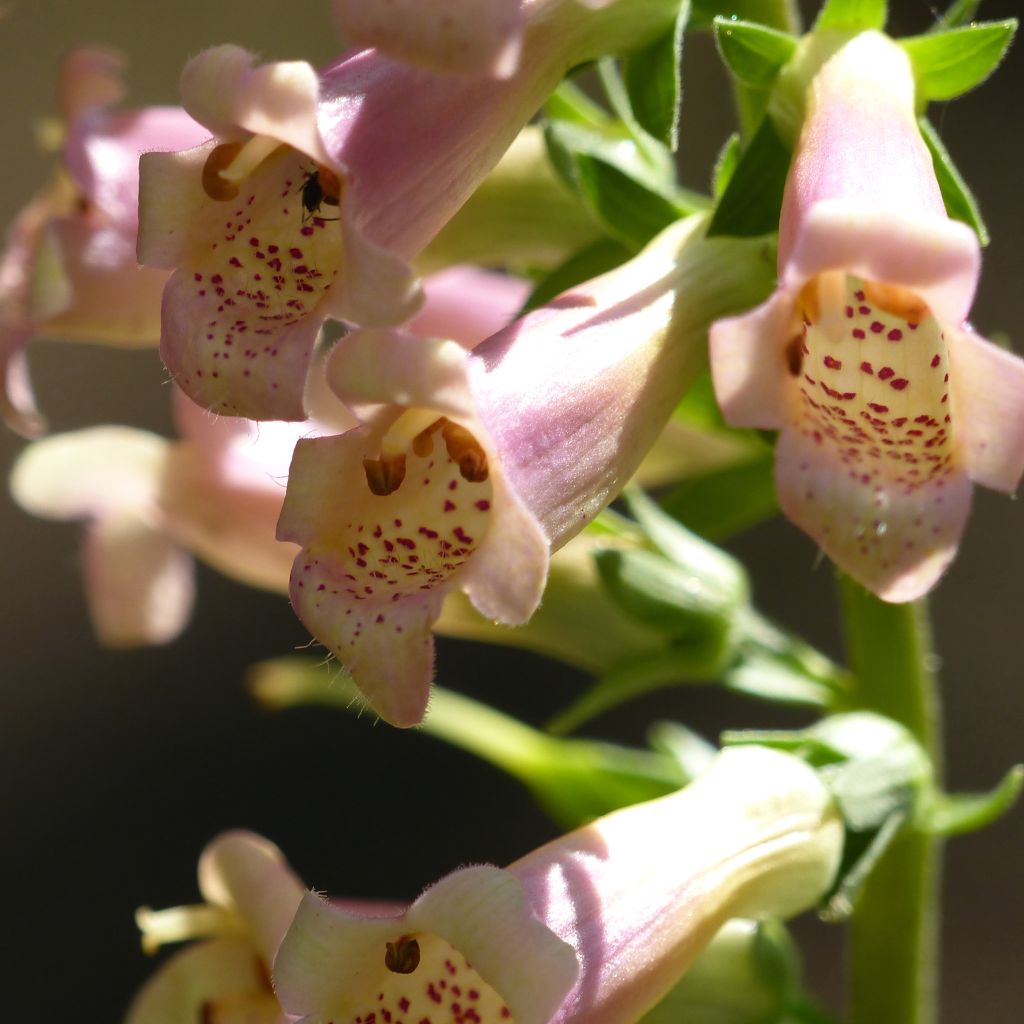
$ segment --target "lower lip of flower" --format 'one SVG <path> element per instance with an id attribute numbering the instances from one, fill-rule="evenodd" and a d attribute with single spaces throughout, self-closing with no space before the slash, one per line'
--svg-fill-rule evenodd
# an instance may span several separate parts
<path id="1" fill-rule="evenodd" d="M 794 385 L 791 390 L 790 423 L 831 466 L 834 480 L 819 481 L 809 460 L 799 467 L 806 473 L 793 496 L 825 534 L 852 536 L 862 557 L 877 559 L 883 570 L 896 553 L 886 551 L 892 544 L 915 546 L 920 538 L 892 535 L 887 522 L 890 505 L 911 503 L 919 507 L 917 526 L 925 533 L 927 505 L 943 501 L 943 487 L 959 467 L 953 439 L 953 411 L 949 405 L 947 345 L 941 326 L 918 296 L 900 287 L 866 281 L 837 270 L 819 274 L 803 288 L 798 300 L 792 338 L 786 349 L 786 364 Z"/>

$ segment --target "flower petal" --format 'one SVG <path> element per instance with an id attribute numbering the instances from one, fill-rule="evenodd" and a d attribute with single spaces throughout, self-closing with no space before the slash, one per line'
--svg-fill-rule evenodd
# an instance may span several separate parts
<path id="1" fill-rule="evenodd" d="M 136 110 L 123 110 L 111 113 L 103 109 L 85 112 L 71 124 L 63 153 L 65 166 L 83 197 L 123 231 L 134 234 L 138 225 L 139 156 L 148 151 L 165 151 L 189 149 L 209 139 L 210 132 L 177 107 L 148 107 Z"/>
<path id="2" fill-rule="evenodd" d="M 209 48 L 190 60 L 182 71 L 181 88 L 183 105 L 190 115 L 221 139 L 241 139 L 247 133 L 274 138 L 304 153 L 320 164 L 335 167 L 335 163 L 326 152 L 317 125 L 319 82 L 316 71 L 306 62 L 274 62 L 258 65 L 256 56 L 240 47 L 228 44 Z"/>
<path id="3" fill-rule="evenodd" d="M 282 1003 L 290 1013 L 308 1014 L 310 1020 L 364 1016 L 367 1009 L 417 1021 L 441 1013 L 487 1024 L 510 1020 L 519 1024 L 543 1024 L 551 1018 L 575 979 L 577 965 L 571 949 L 537 921 L 515 878 L 495 867 L 481 866 L 456 871 L 425 892 L 403 916 L 392 918 L 362 918 L 312 894 L 306 895 L 276 960 L 274 977 Z M 416 962 L 409 971 L 386 966 L 385 948 L 412 939 L 416 944 Z"/>
<path id="4" fill-rule="evenodd" d="M 507 871 L 484 865 L 455 871 L 426 890 L 411 906 L 405 918 L 413 930 L 424 930 L 443 937 L 462 953 L 506 1002 L 516 1024 L 544 1024 L 552 1019 L 576 980 L 580 968 L 571 946 L 541 923 L 517 879 Z"/>
<path id="5" fill-rule="evenodd" d="M 93 45 L 77 47 L 69 52 L 62 63 L 59 89 L 62 120 L 69 125 L 80 115 L 92 109 L 114 106 L 124 99 L 126 92 L 123 79 L 123 74 L 126 61 L 123 55 L 114 49 Z"/>
<path id="6" fill-rule="evenodd" d="M 235 1024 L 282 1024 L 285 1019 L 271 990 L 262 964 L 247 941 L 235 938 L 222 938 L 191 946 L 170 958 L 153 976 L 134 998 L 124 1024 L 194 1024 L 198 1019 Z"/>
<path id="7" fill-rule="evenodd" d="M 410 334 L 425 338 L 452 339 L 469 351 L 486 338 L 504 328 L 519 312 L 529 295 L 532 286 L 522 279 L 468 265 L 450 266 L 431 275 L 423 282 L 425 301 L 420 311 L 403 329 Z"/>
<path id="8" fill-rule="evenodd" d="M 167 643 L 180 633 L 188 619 L 194 599 L 193 563 L 190 557 L 145 516 L 130 510 L 119 514 L 105 515 L 95 520 L 87 529 L 83 559 L 89 608 L 96 635 L 106 646 L 117 647 Z"/>
<path id="9" fill-rule="evenodd" d="M 968 315 L 980 271 L 980 253 L 977 237 L 967 225 L 944 218 L 895 211 L 845 199 L 819 200 L 804 217 L 800 234 L 795 240 L 788 261 L 781 268 L 781 284 L 794 292 L 820 272 L 841 269 L 867 280 L 899 285 L 915 293 L 942 323 L 961 323 Z"/>
<path id="10" fill-rule="evenodd" d="M 794 299 L 790 293 L 780 289 L 767 302 L 745 315 L 723 319 L 712 325 L 709 336 L 710 361 L 716 397 L 725 419 L 734 426 L 773 429 L 780 427 L 785 417 L 785 399 L 787 384 L 787 353 L 794 316 Z"/>
<path id="11" fill-rule="evenodd" d="M 520 879 L 542 922 L 574 947 L 581 970 L 577 983 L 552 1021 L 636 1021 L 669 990 L 728 917 L 790 916 L 813 905 L 826 891 L 838 866 L 844 831 L 828 791 L 810 767 L 793 757 L 763 748 L 749 747 L 726 750 L 696 782 L 669 796 L 616 811 L 525 856 L 507 869 Z"/>
<path id="12" fill-rule="evenodd" d="M 952 332 L 949 344 L 950 398 L 968 476 L 975 482 L 1000 491 L 1013 492 L 1019 485 L 1024 468 L 1024 363 L 1017 356 L 988 342 L 969 329 Z"/>
<path id="13" fill-rule="evenodd" d="M 11 491 L 16 501 L 27 511 L 46 518 L 73 519 L 148 507 L 153 502 L 169 443 L 156 435 L 126 427 L 93 427 L 40 440 L 27 447 L 16 461 L 11 478 Z"/>
<path id="14" fill-rule="evenodd" d="M 265 964 L 271 962 L 302 898 L 304 887 L 276 846 L 262 837 L 247 831 L 231 831 L 218 836 L 204 850 L 199 862 L 199 885 L 207 902 L 236 911 L 244 922 L 249 936 Z"/>
<path id="15" fill-rule="evenodd" d="M 334 11 L 344 38 L 350 45 L 375 48 L 391 57 L 441 73 L 484 74 L 505 77 L 514 72 L 520 51 L 524 20 L 521 0 L 436 0 L 428 5 L 416 0 L 392 0 L 388 4 L 368 3 L 363 0 L 334 0 Z"/>

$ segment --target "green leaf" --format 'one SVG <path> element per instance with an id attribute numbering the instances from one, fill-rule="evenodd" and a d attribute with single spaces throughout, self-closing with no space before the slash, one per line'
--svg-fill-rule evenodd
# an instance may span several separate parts
<path id="1" fill-rule="evenodd" d="M 748 86 L 766 89 L 772 85 L 781 69 L 792 57 L 797 45 L 797 40 L 789 34 L 775 30 L 754 22 L 738 21 L 731 18 L 717 17 L 714 23 L 715 40 L 723 60 L 734 76 Z"/>
<path id="2" fill-rule="evenodd" d="M 825 29 L 836 29 L 857 31 L 869 29 L 883 30 L 887 19 L 888 9 L 887 0 L 827 0 L 814 24 L 814 31 Z"/>
<path id="3" fill-rule="evenodd" d="M 930 30 L 932 32 L 942 32 L 972 22 L 982 0 L 955 0 L 948 9 L 936 19 Z"/>
<path id="4" fill-rule="evenodd" d="M 919 124 L 924 140 L 932 156 L 936 176 L 949 218 L 965 223 L 975 231 L 982 246 L 989 244 L 990 237 L 976 200 L 934 127 L 926 118 L 919 118 Z"/>
<path id="5" fill-rule="evenodd" d="M 702 207 L 685 196 L 651 164 L 637 143 L 621 138 L 615 139 L 568 122 L 552 122 L 544 130 L 549 155 L 556 170 L 577 193 L 608 233 L 625 245 L 637 251 L 667 226 Z"/>
<path id="6" fill-rule="evenodd" d="M 720 151 L 715 163 L 712 176 L 712 186 L 714 199 L 719 200 L 724 193 L 740 160 L 742 150 L 741 135 L 737 132 L 731 135 Z"/>
<path id="7" fill-rule="evenodd" d="M 786 661 L 757 653 L 743 657 L 725 673 L 723 681 L 726 688 L 749 697 L 777 703 L 826 708 L 832 707 L 832 692 L 819 681 L 798 670 Z"/>
<path id="8" fill-rule="evenodd" d="M 790 162 L 790 152 L 776 131 L 770 117 L 766 116 L 747 146 L 719 203 L 708 232 L 708 236 L 727 235 L 738 237 L 753 237 L 774 232 L 778 227 L 783 195 Z"/>
<path id="9" fill-rule="evenodd" d="M 933 803 L 926 811 L 920 826 L 922 830 L 932 835 L 943 836 L 959 835 L 979 830 L 997 821 L 1011 809 L 1018 799 L 1024 784 L 1024 765 L 1017 765 L 1010 769 L 999 784 L 988 793 L 974 794 L 938 794 Z"/>
<path id="10" fill-rule="evenodd" d="M 553 121 L 564 121 L 599 130 L 604 129 L 611 124 L 612 120 L 607 112 L 580 88 L 570 81 L 564 80 L 551 95 L 544 106 L 544 113 L 546 118 Z"/>
<path id="11" fill-rule="evenodd" d="M 681 66 L 684 36 L 690 10 L 689 0 L 683 0 L 673 29 L 641 51 L 628 57 L 623 64 L 623 80 L 636 121 L 645 131 L 675 152 L 678 146 L 678 125 L 682 96 Z"/>
<path id="12" fill-rule="evenodd" d="M 661 500 L 662 507 L 685 527 L 712 541 L 724 539 L 777 514 L 778 510 L 774 481 L 774 455 L 769 448 L 749 460 L 688 479 L 676 486 Z"/>
<path id="13" fill-rule="evenodd" d="M 1017 23 L 1013 18 L 1005 21 L 976 24 L 939 33 L 928 33 L 900 41 L 914 68 L 919 98 L 926 100 L 948 100 L 963 94 L 979 85 L 991 75 L 1001 62 L 1015 34 Z"/>
<path id="14" fill-rule="evenodd" d="M 617 267 L 633 255 L 632 251 L 613 239 L 604 239 L 593 244 L 576 253 L 562 264 L 551 271 L 538 282 L 526 302 L 520 316 L 550 301 L 572 287 Z"/>

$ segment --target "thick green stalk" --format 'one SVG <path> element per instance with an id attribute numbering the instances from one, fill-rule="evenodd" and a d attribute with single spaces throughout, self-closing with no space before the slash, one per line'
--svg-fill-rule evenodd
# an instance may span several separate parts
<path id="1" fill-rule="evenodd" d="M 935 1024 L 937 1017 L 938 910 L 939 850 L 935 840 L 908 830 L 893 843 L 873 872 L 858 899 L 851 924 L 849 957 L 851 1014 L 849 1024 Z M 940 766 L 940 725 L 939 702 L 927 609 L 923 601 L 902 606 L 883 603 L 847 577 L 840 576 L 840 591 L 846 643 L 851 667 L 859 683 L 857 704 L 890 717 L 908 728 L 928 752 L 938 773 Z"/>

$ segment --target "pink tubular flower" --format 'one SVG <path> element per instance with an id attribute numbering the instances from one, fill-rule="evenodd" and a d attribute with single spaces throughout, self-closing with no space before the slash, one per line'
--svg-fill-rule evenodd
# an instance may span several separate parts
<path id="1" fill-rule="evenodd" d="M 979 274 L 979 246 L 971 229 L 947 218 L 931 159 L 915 121 L 913 72 L 901 48 L 878 32 L 864 32 L 843 45 L 819 70 L 808 89 L 806 117 L 787 183 L 780 228 L 779 288 L 768 302 L 747 315 L 717 323 L 711 333 L 711 359 L 716 391 L 726 418 L 735 425 L 780 428 L 775 478 L 783 510 L 846 572 L 886 601 L 908 601 L 929 591 L 954 556 L 969 510 L 972 482 L 1012 492 L 1024 471 L 1024 362 L 978 337 L 965 322 Z"/>
<path id="2" fill-rule="evenodd" d="M 28 379 L 23 349 L 37 335 L 124 345 L 155 344 L 159 336 L 159 297 L 167 275 L 137 265 L 135 254 L 139 153 L 146 149 L 195 145 L 206 133 L 179 108 L 118 109 L 123 93 L 120 56 L 94 47 L 73 50 L 64 63 L 61 84 L 61 106 L 65 129 L 63 165 L 52 180 L 23 210 L 9 230 L 6 249 L 0 261 L 0 410 L 9 426 L 28 436 L 40 433 L 44 424 L 36 409 Z"/>
<path id="3" fill-rule="evenodd" d="M 181 153 L 148 155 L 142 160 L 139 257 L 144 264 L 176 269 L 164 292 L 161 352 L 177 383 L 199 404 L 216 412 L 259 419 L 302 419 L 305 378 L 319 325 L 329 316 L 371 328 L 402 323 L 416 311 L 421 295 L 407 261 L 418 253 L 466 200 L 570 66 L 614 47 L 640 45 L 671 21 L 679 0 L 621 0 L 617 7 L 635 7 L 644 17 L 628 18 L 623 11 L 584 14 L 560 7 L 526 31 L 518 71 L 507 80 L 468 80 L 428 74 L 365 51 L 328 66 L 319 77 L 307 63 L 254 64 L 253 56 L 231 45 L 206 51 L 188 64 L 181 79 L 184 107 L 216 136 L 205 145 Z"/>
<path id="4" fill-rule="evenodd" d="M 357 915 L 310 892 L 303 899 L 274 963 L 274 984 L 283 1008 L 306 1024 L 374 1019 L 485 1024 L 631 1024 L 660 1000 L 729 917 L 789 916 L 814 904 L 829 886 L 840 857 L 843 829 L 825 787 L 809 767 L 789 756 L 758 747 L 725 751 L 700 780 L 673 795 L 618 811 L 526 855 L 505 870 L 482 865 L 459 870 L 432 886 L 400 916 Z"/>
<path id="5" fill-rule="evenodd" d="M 369 408 L 364 425 L 335 437 L 304 440 L 297 445 L 278 537 L 303 545 L 292 574 L 292 603 L 306 627 L 340 659 L 378 714 L 395 725 L 408 726 L 422 720 L 434 667 L 430 630 L 448 590 L 463 589 L 483 616 L 513 625 L 527 620 L 542 596 L 550 551 L 563 545 L 611 501 L 635 470 L 703 361 L 704 332 L 715 317 L 765 293 L 768 271 L 761 242 L 704 239 L 704 222 L 698 216 L 669 228 L 633 261 L 564 295 L 488 339 L 470 354 L 456 344 L 376 331 L 356 332 L 338 343 L 327 365 L 327 376 L 339 397 L 357 412 Z"/>
<path id="6" fill-rule="evenodd" d="M 125 1024 L 191 1024 L 196 1021 L 243 1020 L 252 1024 L 278 1024 L 289 1019 L 282 1011 L 270 985 L 269 975 L 273 958 L 301 900 L 304 888 L 275 846 L 266 840 L 246 832 L 228 832 L 208 844 L 199 862 L 199 885 L 205 904 L 158 911 L 142 908 L 137 915 L 145 949 L 151 953 L 165 943 L 194 939 L 203 939 L 167 960 L 140 991 L 128 1011 Z"/>
<path id="7" fill-rule="evenodd" d="M 385 4 L 368 0 L 333 0 L 335 15 L 347 43 L 358 47 L 374 47 L 391 57 L 438 73 L 489 74 L 502 78 L 512 75 L 518 61 L 524 25 L 523 0 L 434 0 L 429 5 L 417 0 L 389 0 Z"/>
<path id="8" fill-rule="evenodd" d="M 114 646 L 160 643 L 174 639 L 187 622 L 193 596 L 190 551 L 224 574 L 253 586 L 285 592 L 296 548 L 275 539 L 292 453 L 299 438 L 350 428 L 356 423 L 332 394 L 310 398 L 319 418 L 299 424 L 218 418 L 199 408 L 175 389 L 174 413 L 180 440 L 170 441 L 147 432 L 123 427 L 98 427 L 47 438 L 28 447 L 15 466 L 11 483 L 15 498 L 26 510 L 46 518 L 88 520 L 84 559 L 86 590 L 96 633 L 104 643 Z M 408 327 L 423 335 L 445 334 L 469 349 L 508 322 L 526 299 L 526 282 L 464 265 L 433 274 L 424 281 L 425 305 Z"/>

